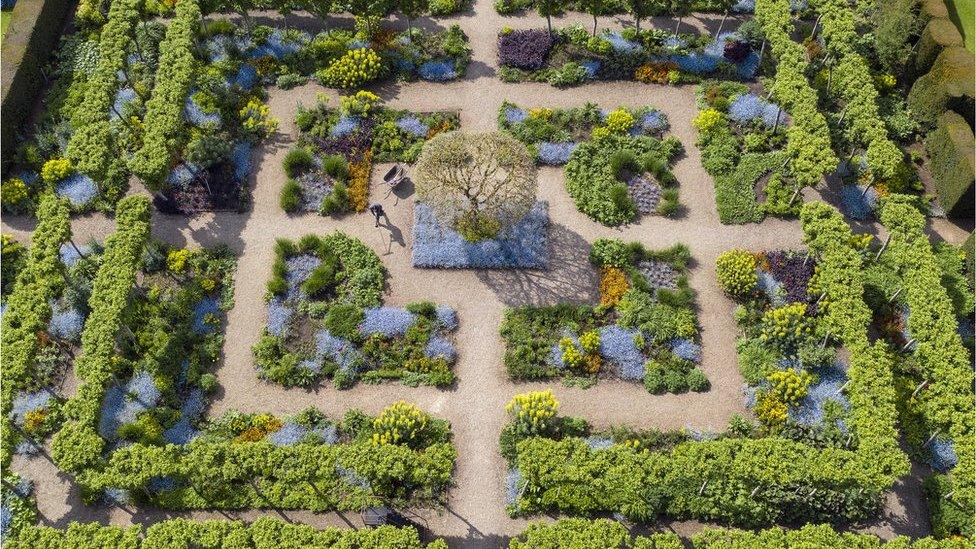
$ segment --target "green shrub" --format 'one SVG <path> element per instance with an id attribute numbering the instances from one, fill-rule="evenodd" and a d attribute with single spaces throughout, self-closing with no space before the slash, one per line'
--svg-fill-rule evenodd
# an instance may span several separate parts
<path id="1" fill-rule="evenodd" d="M 558 87 L 567 87 L 582 84 L 587 78 L 587 72 L 580 64 L 572 61 L 568 61 L 559 68 L 551 71 L 547 80 L 549 84 Z"/>
<path id="2" fill-rule="evenodd" d="M 930 157 L 930 170 L 935 181 L 936 192 L 940 206 L 947 212 L 952 213 L 959 205 L 961 211 L 972 211 L 972 191 L 976 166 L 976 157 L 973 132 L 962 116 L 950 111 L 939 116 L 936 129 L 926 136 L 925 145 Z M 969 198 L 968 203 L 962 203 L 968 192 Z"/>
<path id="3" fill-rule="evenodd" d="M 338 303 L 330 307 L 323 321 L 325 326 L 334 336 L 353 341 L 358 340 L 358 327 L 363 318 L 363 310 L 359 307 L 353 304 L 347 303 Z"/>
<path id="4" fill-rule="evenodd" d="M 318 71 L 316 74 L 325 86 L 339 88 L 352 88 L 359 87 L 374 80 L 379 77 L 382 66 L 382 62 L 379 56 L 372 48 L 361 48 L 348 51 L 341 57 L 330 64 L 326 69 Z"/>
<path id="5" fill-rule="evenodd" d="M 734 249 L 722 253 L 718 258 L 716 264 L 717 274 L 719 283 L 727 294 L 734 297 L 740 297 L 750 294 L 756 287 L 758 280 L 756 272 L 756 260 L 754 255 L 744 250 Z"/>
<path id="6" fill-rule="evenodd" d="M 288 178 L 282 188 L 279 199 L 279 205 L 285 212 L 292 213 L 298 210 L 302 193 L 302 189 L 298 182 L 293 179 Z"/>
<path id="7" fill-rule="evenodd" d="M 686 384 L 690 390 L 696 392 L 702 392 L 707 391 L 710 387 L 710 383 L 706 375 L 698 368 L 693 368 L 687 373 Z"/>
<path id="8" fill-rule="evenodd" d="M 945 49 L 938 55 L 929 72 L 916 80 L 908 95 L 909 108 L 923 126 L 931 127 L 936 124 L 939 116 L 946 111 L 951 102 L 963 98 L 968 98 L 970 110 L 973 99 L 973 83 L 976 78 L 973 55 L 962 47 L 951 47 Z"/>
<path id="9" fill-rule="evenodd" d="M 286 174 L 289 178 L 295 178 L 310 170 L 314 169 L 315 165 L 315 160 L 312 151 L 306 147 L 296 147 L 288 152 L 282 162 L 283 167 Z"/>
<path id="10" fill-rule="evenodd" d="M 323 258 L 321 264 L 313 270 L 309 277 L 301 284 L 302 290 L 312 297 L 320 296 L 331 289 L 337 282 L 337 277 L 340 267 L 339 259 L 334 255 L 330 253 Z"/>

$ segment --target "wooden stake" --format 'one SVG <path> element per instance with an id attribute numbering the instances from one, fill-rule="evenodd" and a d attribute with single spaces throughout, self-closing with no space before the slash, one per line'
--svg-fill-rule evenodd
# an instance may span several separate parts
<path id="1" fill-rule="evenodd" d="M 890 303 L 894 302 L 894 301 L 902 291 L 904 287 L 901 287 L 894 293 L 888 301 Z"/>
<path id="2" fill-rule="evenodd" d="M 911 396 L 913 398 L 923 389 L 929 384 L 928 380 L 926 380 L 919 384 L 913 392 Z"/>
<path id="3" fill-rule="evenodd" d="M 916 339 L 912 338 L 902 347 L 901 351 L 905 351 L 909 349 L 908 348 L 914 344 Z"/>
<path id="4" fill-rule="evenodd" d="M 698 492 L 699 497 L 700 496 L 702 495 L 707 484 L 708 480 L 706 479 L 701 486 Z"/>
<path id="5" fill-rule="evenodd" d="M 889 233 L 887 236 L 885 241 L 882 246 L 877 253 L 875 257 L 876 262 L 877 261 L 886 249 L 890 242 L 893 236 Z"/>

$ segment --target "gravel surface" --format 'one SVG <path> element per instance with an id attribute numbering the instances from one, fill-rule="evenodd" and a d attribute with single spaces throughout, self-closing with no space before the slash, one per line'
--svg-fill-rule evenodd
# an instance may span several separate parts
<path id="1" fill-rule="evenodd" d="M 153 234 L 178 246 L 226 243 L 241 254 L 235 280 L 235 306 L 228 314 L 223 362 L 216 373 L 221 388 L 207 413 L 213 417 L 231 409 L 288 414 L 314 405 L 334 417 L 355 406 L 374 413 L 398 399 L 409 399 L 431 413 L 451 421 L 459 453 L 455 482 L 445 509 L 417 511 L 419 521 L 457 547 L 501 547 L 527 524 L 505 514 L 505 462 L 498 452 L 497 436 L 506 420 L 503 406 L 515 393 L 550 387 L 561 403 L 563 414 L 587 417 L 595 424 L 629 423 L 640 427 L 723 429 L 732 414 L 745 414 L 734 346 L 736 330 L 731 313 L 733 305 L 720 291 L 713 268 L 716 257 L 727 248 L 777 249 L 801 246 L 802 233 L 798 222 L 769 219 L 759 225 L 723 226 L 718 221 L 711 178 L 702 170 L 691 121 L 695 114 L 693 86 L 675 87 L 617 82 L 560 90 L 544 84 L 504 84 L 496 78 L 496 34 L 503 27 L 538 28 L 546 22 L 533 14 L 515 18 L 497 16 L 490 0 L 476 0 L 472 12 L 454 20 L 420 20 L 419 26 L 445 27 L 457 21 L 469 36 L 475 54 L 465 80 L 448 83 L 385 84 L 377 91 L 390 106 L 417 110 L 460 109 L 462 129 L 473 131 L 495 130 L 499 105 L 506 99 L 527 106 L 572 107 L 591 100 L 603 107 L 653 105 L 665 113 L 687 152 L 672 169 L 680 185 L 683 213 L 673 219 L 651 216 L 631 225 L 607 229 L 578 212 L 566 192 L 561 167 L 539 170 L 539 199 L 550 202 L 552 269 L 548 271 L 450 271 L 413 269 L 410 262 L 412 199 L 410 186 L 387 197 L 381 178 L 390 165 L 377 165 L 373 171 L 371 201 L 379 201 L 390 216 L 390 228 L 374 228 L 371 216 L 362 215 L 333 219 L 310 214 L 290 216 L 279 210 L 278 193 L 286 178 L 280 163 L 298 135 L 292 120 L 296 103 L 312 104 L 322 88 L 315 84 L 270 92 L 270 110 L 282 121 L 278 136 L 254 150 L 253 209 L 245 213 L 202 214 L 191 218 L 154 214 Z M 324 234 L 340 228 L 376 250 L 390 274 L 385 301 L 393 307 L 424 298 L 454 307 L 459 313 L 457 385 L 449 390 L 361 384 L 341 393 L 327 384 L 314 390 L 286 389 L 258 380 L 250 350 L 267 321 L 263 293 L 271 271 L 275 238 L 297 238 L 308 233 Z M 506 305 L 595 300 L 598 278 L 586 260 L 588 243 L 602 236 L 636 240 L 656 249 L 683 242 L 691 248 L 690 285 L 697 291 L 703 344 L 702 368 L 712 384 L 710 392 L 655 396 L 647 393 L 640 384 L 606 380 L 585 391 L 552 383 L 511 383 L 502 364 L 504 345 L 497 331 Z M 266 513 L 316 525 L 360 525 L 357 514 L 258 511 L 173 513 L 147 509 L 92 508 L 81 504 L 78 488 L 43 457 L 15 459 L 13 467 L 34 479 L 42 523 L 63 526 L 72 519 L 123 524 L 151 522 L 173 516 L 255 518 Z M 916 475 L 892 492 L 885 517 L 866 528 L 881 535 L 923 534 L 927 527 Z M 72 222 L 76 243 L 112 232 L 113 221 L 92 213 Z M 33 221 L 5 215 L 2 230 L 27 239 Z M 967 233 L 941 220 L 934 221 L 933 231 L 948 241 L 961 242 Z M 721 17 L 694 15 L 684 19 L 683 28 L 715 30 Z M 697 522 L 662 522 L 658 526 L 688 535 L 701 527 Z M 299 14 L 287 17 L 289 24 L 316 30 L 323 21 Z M 555 19 L 560 26 L 575 21 L 592 24 L 587 15 L 570 14 Z M 602 18 L 601 27 L 631 23 L 626 18 Z M 660 28 L 674 28 L 671 19 L 649 21 Z M 861 224 L 855 228 L 879 233 L 877 225 Z M 282 16 L 257 17 L 259 22 L 281 21 Z M 348 17 L 326 20 L 348 24 Z"/>

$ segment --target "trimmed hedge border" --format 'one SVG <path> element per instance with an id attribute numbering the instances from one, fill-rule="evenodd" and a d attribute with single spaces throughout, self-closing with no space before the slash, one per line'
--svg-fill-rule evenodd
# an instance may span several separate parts
<path id="1" fill-rule="evenodd" d="M 2 83 L 2 99 L 0 105 L 0 117 L 3 121 L 0 127 L 1 156 L 5 165 L 14 155 L 17 131 L 28 119 L 34 103 L 44 84 L 43 68 L 47 65 L 64 28 L 65 22 L 74 2 L 68 0 L 19 0 L 12 12 L 9 28 L 3 39 L 0 54 L 3 60 L 0 76 Z"/>
<path id="2" fill-rule="evenodd" d="M 973 131 L 962 116 L 952 111 L 948 111 L 939 116 L 936 128 L 926 136 L 925 144 L 930 160 L 929 168 L 935 182 L 935 189 L 939 204 L 949 217 L 971 217 L 973 212 L 973 190 L 976 173 L 976 157 Z"/>
<path id="3" fill-rule="evenodd" d="M 942 274 L 924 230 L 926 224 L 925 217 L 910 204 L 891 198 L 883 204 L 880 214 L 881 220 L 892 236 L 886 253 L 891 255 L 902 277 L 905 290 L 904 302 L 909 306 L 908 330 L 916 345 L 914 353 L 927 386 L 920 394 L 923 412 L 931 424 L 951 437 L 959 457 L 958 464 L 950 473 L 953 489 L 950 499 L 962 509 L 972 510 L 976 501 L 974 480 L 976 473 L 976 425 L 974 421 L 974 406 L 972 357 L 959 336 L 953 306 L 941 281 Z"/>

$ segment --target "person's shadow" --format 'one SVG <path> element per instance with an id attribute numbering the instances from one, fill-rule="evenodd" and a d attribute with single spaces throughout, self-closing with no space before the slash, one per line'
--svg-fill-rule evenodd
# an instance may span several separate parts
<path id="1" fill-rule="evenodd" d="M 390 255 L 392 252 L 392 246 L 394 242 L 402 248 L 406 248 L 406 243 L 404 239 L 402 231 L 396 225 L 392 224 L 387 216 L 384 216 L 384 222 L 379 225 L 388 229 L 390 236 L 390 240 L 388 245 L 388 249 L 385 255 Z"/>

